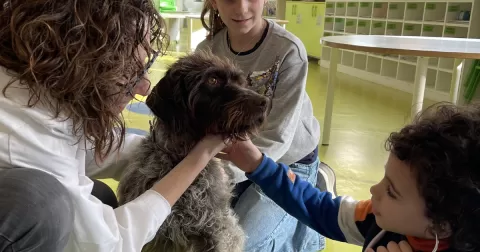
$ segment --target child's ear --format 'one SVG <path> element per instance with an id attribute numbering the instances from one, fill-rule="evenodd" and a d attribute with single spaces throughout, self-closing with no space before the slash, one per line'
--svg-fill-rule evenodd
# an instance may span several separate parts
<path id="1" fill-rule="evenodd" d="M 214 12 L 218 11 L 217 4 L 216 0 L 209 0 L 214 10 L 212 11 L 216 11 Z"/>

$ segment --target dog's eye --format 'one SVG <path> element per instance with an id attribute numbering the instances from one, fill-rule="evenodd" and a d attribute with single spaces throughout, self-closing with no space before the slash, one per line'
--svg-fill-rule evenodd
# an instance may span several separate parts
<path id="1" fill-rule="evenodd" d="M 211 85 L 217 85 L 218 84 L 218 80 L 216 78 L 212 77 L 211 76 L 208 80 L 208 84 Z"/>

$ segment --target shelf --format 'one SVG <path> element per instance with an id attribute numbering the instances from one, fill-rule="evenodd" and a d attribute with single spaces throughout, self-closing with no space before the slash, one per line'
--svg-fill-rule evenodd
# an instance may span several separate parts
<path id="1" fill-rule="evenodd" d="M 424 21 L 442 22 L 442 24 L 445 20 L 445 15 L 447 3 L 429 2 L 425 3 L 425 8 Z"/>
<path id="2" fill-rule="evenodd" d="M 392 22 L 388 21 L 386 27 L 386 35 L 391 35 L 398 36 L 402 35 L 402 23 L 400 22 Z"/>
<path id="3" fill-rule="evenodd" d="M 439 64 L 439 58 L 429 58 L 429 67 L 437 68 Z"/>
<path id="4" fill-rule="evenodd" d="M 384 19 L 387 17 L 388 3 L 386 2 L 375 2 L 373 5 L 372 19 L 373 18 L 379 18 Z"/>
<path id="5" fill-rule="evenodd" d="M 423 25 L 422 32 L 422 36 L 429 37 L 442 37 L 443 30 L 443 26 L 435 25 Z"/>
<path id="6" fill-rule="evenodd" d="M 422 2 L 407 2 L 406 5 L 405 16 L 405 20 L 420 21 L 424 20 L 423 19 L 423 16 L 425 4 Z"/>
<path id="7" fill-rule="evenodd" d="M 384 76 L 395 79 L 397 75 L 398 62 L 396 61 L 384 59 L 382 63 L 381 75 Z"/>
<path id="8" fill-rule="evenodd" d="M 436 70 L 428 69 L 427 73 L 426 86 L 428 88 L 430 88 L 434 89 L 435 87 L 436 82 L 437 72 Z"/>
<path id="9" fill-rule="evenodd" d="M 371 73 L 380 74 L 381 66 L 382 59 L 377 57 L 369 56 L 368 55 L 367 62 L 367 71 Z"/>
<path id="10" fill-rule="evenodd" d="M 384 21 L 373 21 L 371 27 L 371 35 L 384 35 L 385 33 L 385 27 L 386 22 Z"/>
<path id="11" fill-rule="evenodd" d="M 357 20 L 355 19 L 348 19 L 347 17 L 345 24 L 345 32 L 349 33 L 356 34 L 357 24 Z"/>
<path id="12" fill-rule="evenodd" d="M 358 7 L 358 3 L 356 2 L 348 2 L 347 5 L 346 16 L 352 17 L 356 17 L 358 16 L 358 12 L 359 8 Z"/>
<path id="13" fill-rule="evenodd" d="M 403 27 L 403 36 L 420 36 L 421 34 L 421 24 L 413 24 L 405 23 Z"/>
<path id="14" fill-rule="evenodd" d="M 384 58 L 387 60 L 392 60 L 397 61 L 399 60 L 399 56 L 397 55 L 384 55 Z"/>
<path id="15" fill-rule="evenodd" d="M 371 18 L 372 16 L 372 3 L 370 2 L 360 2 L 359 5 L 359 11 L 358 16 L 360 17 L 367 18 Z"/>
<path id="16" fill-rule="evenodd" d="M 460 27 L 464 27 L 468 28 L 470 24 L 470 22 L 468 21 L 463 21 L 457 20 L 455 21 L 448 21 L 446 24 L 450 26 Z"/>
<path id="17" fill-rule="evenodd" d="M 324 23 L 325 21 L 324 26 L 324 30 L 328 30 L 332 31 L 334 26 L 334 18 L 332 17 L 326 17 Z"/>
<path id="18" fill-rule="evenodd" d="M 334 33 L 330 32 L 325 31 L 323 37 L 333 36 L 333 34 Z"/>
<path id="19" fill-rule="evenodd" d="M 354 57 L 354 68 L 362 70 L 365 70 L 366 68 L 367 58 L 365 54 L 357 53 L 356 53 Z"/>
<path id="20" fill-rule="evenodd" d="M 447 69 L 451 71 L 452 71 L 452 70 L 454 66 L 454 59 L 450 58 L 441 58 L 439 61 L 439 68 L 443 69 Z"/>
<path id="21" fill-rule="evenodd" d="M 471 14 L 472 10 L 472 5 L 471 1 L 470 3 L 464 2 L 466 3 L 448 3 L 448 4 L 446 12 L 446 20 L 447 22 L 458 21 L 469 21 L 470 19 L 469 15 L 465 15 L 465 11 L 470 11 Z"/>
<path id="22" fill-rule="evenodd" d="M 343 18 L 335 18 L 334 21 L 334 29 L 332 30 L 339 32 L 337 31 L 344 32 L 345 26 L 345 19 Z"/>
<path id="23" fill-rule="evenodd" d="M 468 38 L 468 28 L 464 27 L 445 26 L 444 31 L 444 37 L 461 38 Z"/>
<path id="24" fill-rule="evenodd" d="M 383 56 L 381 54 L 377 53 L 368 53 L 368 56 L 374 57 L 379 59 L 383 59 Z"/>
<path id="25" fill-rule="evenodd" d="M 337 2 L 335 5 L 335 16 L 345 16 L 346 12 L 346 2 Z"/>
<path id="26" fill-rule="evenodd" d="M 473 22 L 477 23 L 480 12 L 480 0 L 408 0 L 404 1 L 396 0 L 326 0 L 326 9 L 324 29 L 324 36 L 357 34 L 366 35 L 410 36 L 433 37 L 472 38 L 480 38 L 480 31 Z M 413 86 L 418 57 L 413 56 L 367 53 L 348 50 L 339 50 L 339 71 L 404 91 L 411 92 Z M 431 97 L 441 100 L 448 99 L 453 68 L 454 60 L 447 58 L 429 58 L 428 63 L 426 86 L 426 96 L 429 92 Z M 322 47 L 322 65 L 326 66 L 324 60 L 328 61 L 331 56 L 331 48 Z M 468 74 L 462 71 L 462 80 Z"/>
<path id="27" fill-rule="evenodd" d="M 414 81 L 416 69 L 416 67 L 412 65 L 403 63 L 400 63 L 398 69 L 397 79 L 403 81 L 411 83 L 415 82 Z"/>
<path id="28" fill-rule="evenodd" d="M 331 2 L 330 3 L 326 3 L 326 7 L 325 14 L 328 15 L 334 15 L 335 13 L 335 4 Z"/>
<path id="29" fill-rule="evenodd" d="M 357 23 L 357 34 L 369 35 L 370 33 L 370 25 L 371 21 L 369 20 L 359 20 Z"/>
<path id="30" fill-rule="evenodd" d="M 408 64 L 415 66 L 416 66 L 417 58 L 416 56 L 407 56 L 401 55 L 399 61 L 403 63 Z"/>
<path id="31" fill-rule="evenodd" d="M 342 56 L 342 65 L 348 66 L 351 67 L 354 65 L 354 53 L 346 51 L 343 51 Z"/>
<path id="32" fill-rule="evenodd" d="M 437 79 L 435 89 L 442 92 L 449 92 L 450 90 L 452 74 L 450 73 L 445 72 L 441 71 L 438 71 L 437 74 Z"/>
<path id="33" fill-rule="evenodd" d="M 394 19 L 402 20 L 404 19 L 405 7 L 405 3 L 394 2 L 390 2 L 388 8 L 388 14 L 387 16 L 389 20 Z"/>

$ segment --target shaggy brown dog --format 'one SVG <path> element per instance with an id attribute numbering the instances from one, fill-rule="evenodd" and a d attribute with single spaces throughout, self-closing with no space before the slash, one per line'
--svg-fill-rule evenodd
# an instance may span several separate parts
<path id="1" fill-rule="evenodd" d="M 208 134 L 220 134 L 227 140 L 243 140 L 258 129 L 266 118 L 268 103 L 267 98 L 249 89 L 245 76 L 230 62 L 221 59 L 209 53 L 195 53 L 180 59 L 169 68 L 166 74 L 154 88 L 146 103 L 155 116 L 151 134 L 144 141 L 120 183 L 118 191 L 121 204 L 131 201 L 152 187 L 154 183 L 163 177 L 186 156 L 196 143 Z M 220 162 L 212 160 L 174 206 L 171 213 L 159 230 L 154 240 L 145 246 L 144 250 L 151 251 L 185 252 L 185 251 L 198 252 L 214 251 L 219 252 L 243 252 L 244 234 L 230 206 L 233 185 L 227 177 Z"/>

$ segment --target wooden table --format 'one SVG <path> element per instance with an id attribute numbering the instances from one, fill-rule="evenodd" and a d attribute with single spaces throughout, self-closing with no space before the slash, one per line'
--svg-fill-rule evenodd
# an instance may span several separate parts
<path id="1" fill-rule="evenodd" d="M 346 36 L 331 36 L 322 38 L 320 42 L 324 45 L 332 48 L 330 60 L 330 65 L 328 77 L 326 104 L 322 140 L 323 145 L 329 145 L 331 126 L 334 95 L 334 91 L 336 83 L 337 66 L 339 58 L 339 49 L 345 49 L 349 50 L 383 54 L 418 56 L 416 67 L 411 113 L 412 118 L 422 110 L 428 65 L 428 61 L 429 57 L 435 57 L 454 58 L 455 60 L 451 83 L 450 94 L 450 102 L 457 104 L 460 85 L 460 78 L 465 59 L 480 59 L 480 39 L 466 39 L 431 37 L 388 36 L 376 35 L 348 35 Z"/>

